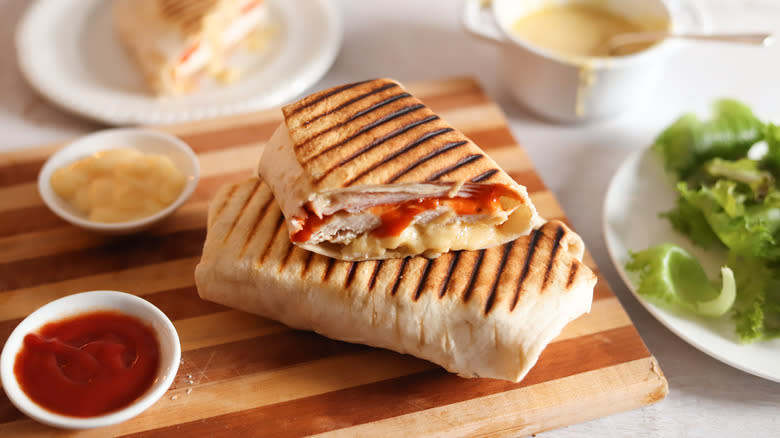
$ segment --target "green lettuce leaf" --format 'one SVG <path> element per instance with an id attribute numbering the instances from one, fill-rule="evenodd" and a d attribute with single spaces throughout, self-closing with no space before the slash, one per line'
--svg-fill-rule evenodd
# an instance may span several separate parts
<path id="1" fill-rule="evenodd" d="M 716 157 L 733 160 L 745 157 L 751 146 L 762 139 L 764 135 L 764 124 L 756 118 L 751 109 L 738 101 L 730 99 L 721 99 L 714 103 L 712 109 L 712 119 L 703 122 L 694 114 L 683 115 L 656 138 L 653 148 L 661 157 L 667 170 L 676 173 L 679 180 L 685 179 L 696 171 L 703 162 Z"/>
<path id="2" fill-rule="evenodd" d="M 716 182 L 712 187 L 703 186 L 695 190 L 689 189 L 685 183 L 678 183 L 677 189 L 681 197 L 688 203 L 700 211 L 713 231 L 723 243 L 735 254 L 750 257 L 761 257 L 771 260 L 780 260 L 780 245 L 776 245 L 780 223 L 780 192 L 774 191 L 768 195 L 759 203 L 750 202 L 751 196 L 739 190 L 738 183 L 723 179 Z"/>
<path id="3" fill-rule="evenodd" d="M 769 192 L 775 189 L 775 179 L 771 172 L 762 169 L 759 162 L 748 158 L 744 158 L 732 161 L 719 158 L 715 158 L 703 164 L 697 178 L 699 183 L 710 185 L 721 179 L 727 179 L 744 185 L 744 189 L 748 190 L 754 200 L 758 201 L 762 200 L 767 196 Z M 695 181 L 689 181 L 689 183 L 695 183 Z"/>
<path id="4" fill-rule="evenodd" d="M 630 259 L 626 266 L 627 270 L 639 273 L 638 293 L 657 304 L 685 308 L 700 315 L 716 317 L 725 314 L 733 305 L 736 294 L 736 287 L 733 272 L 727 267 L 722 268 L 722 287 L 719 292 L 710 282 L 697 259 L 681 247 L 670 243 L 663 243 L 635 253 L 630 253 Z"/>
<path id="5" fill-rule="evenodd" d="M 768 148 L 766 155 L 762 159 L 762 163 L 771 169 L 775 174 L 775 176 L 780 176 L 780 126 L 770 123 L 766 125 L 764 132 L 764 138 L 767 144 Z"/>
<path id="6" fill-rule="evenodd" d="M 659 214 L 660 216 L 669 220 L 675 230 L 687 236 L 697 245 L 706 249 L 723 246 L 717 234 L 713 231 L 703 213 L 694 205 L 687 201 L 685 197 L 679 196 L 675 208 L 667 212 Z"/>
<path id="7" fill-rule="evenodd" d="M 733 317 L 736 327 L 736 331 L 741 341 L 747 343 L 780 335 L 780 275 L 776 267 L 759 258 L 737 256 L 732 254 L 729 258 L 729 265 L 733 268 L 739 293 L 735 301 Z"/>

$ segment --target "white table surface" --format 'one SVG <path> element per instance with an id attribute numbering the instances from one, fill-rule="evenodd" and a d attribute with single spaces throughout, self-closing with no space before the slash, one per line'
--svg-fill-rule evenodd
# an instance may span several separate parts
<path id="1" fill-rule="evenodd" d="M 606 252 L 601 223 L 603 201 L 610 178 L 624 158 L 636 149 L 647 146 L 662 127 L 686 110 L 705 111 L 712 99 L 727 96 L 744 100 L 762 117 L 780 122 L 780 44 L 763 50 L 725 45 L 687 45 L 670 58 L 659 89 L 645 105 L 619 118 L 587 125 L 557 125 L 537 119 L 511 100 L 503 89 L 496 72 L 497 50 L 492 45 L 473 39 L 461 31 L 457 18 L 458 0 L 399 0 L 389 1 L 339 0 L 345 27 L 343 48 L 331 70 L 312 90 L 369 77 L 390 76 L 406 82 L 452 76 L 474 75 L 506 112 L 516 139 L 525 147 L 546 184 L 555 193 L 575 228 L 580 234 L 668 378 L 670 393 L 665 400 L 647 407 L 540 434 L 546 437 L 614 436 L 670 437 L 674 436 L 709 437 L 761 437 L 780 436 L 780 384 L 767 381 L 726 366 L 686 344 L 658 323 L 640 306 L 621 281 Z M 97 124 L 76 118 L 48 104 L 25 83 L 16 66 L 13 34 L 17 21 L 29 2 L 25 0 L 0 0 L 0 151 L 64 140 L 102 128 Z M 773 31 L 780 36 L 780 0 L 695 0 L 707 14 L 715 31 Z"/>

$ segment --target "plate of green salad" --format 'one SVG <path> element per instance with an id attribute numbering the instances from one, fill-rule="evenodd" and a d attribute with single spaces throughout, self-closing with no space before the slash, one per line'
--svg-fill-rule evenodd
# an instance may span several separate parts
<path id="1" fill-rule="evenodd" d="M 658 136 L 651 147 L 634 153 L 621 165 L 610 183 L 604 206 L 604 232 L 609 255 L 627 286 L 647 310 L 671 331 L 696 348 L 733 367 L 767 379 L 780 382 L 780 126 L 760 119 L 745 105 L 730 98 L 713 102 L 712 114 L 703 119 L 694 114 L 684 114 Z"/>

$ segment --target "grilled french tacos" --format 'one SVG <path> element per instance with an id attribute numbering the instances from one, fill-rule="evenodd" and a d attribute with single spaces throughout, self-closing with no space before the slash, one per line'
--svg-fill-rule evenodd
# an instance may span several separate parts
<path id="1" fill-rule="evenodd" d="M 136 62 L 152 91 L 159 95 L 178 95 L 190 93 L 197 89 L 198 79 L 202 72 L 208 71 L 215 75 L 225 72 L 225 62 L 229 50 L 267 21 L 267 8 L 264 0 L 116 0 L 113 11 L 114 21 L 120 41 Z"/>
<path id="2" fill-rule="evenodd" d="M 385 259 L 417 255 L 433 257 L 451 250 L 477 250 L 502 244 L 528 233 L 542 222 L 524 187 L 517 183 L 475 144 L 463 134 L 448 124 L 394 80 L 376 79 L 333 88 L 316 93 L 283 108 L 284 121 L 266 145 L 258 169 L 279 202 L 286 221 L 290 240 L 305 249 L 343 260 Z"/>
<path id="3" fill-rule="evenodd" d="M 536 362 L 543 349 L 554 339 L 568 322 L 589 311 L 596 277 L 581 261 L 584 249 L 582 239 L 561 222 L 551 221 L 523 237 L 488 249 L 449 252 L 434 259 L 421 257 L 357 262 L 340 261 L 307 251 L 290 243 L 285 227 L 283 214 L 268 184 L 253 178 L 223 187 L 212 202 L 209 211 L 207 236 L 202 257 L 194 272 L 198 293 L 204 299 L 274 319 L 296 329 L 312 330 L 330 338 L 385 348 L 426 359 L 464 377 L 486 377 L 516 381 L 521 380 Z"/>

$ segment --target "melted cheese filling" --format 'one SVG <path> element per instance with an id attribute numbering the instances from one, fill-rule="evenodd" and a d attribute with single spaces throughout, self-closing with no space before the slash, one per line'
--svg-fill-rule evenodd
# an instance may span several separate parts
<path id="1" fill-rule="evenodd" d="M 412 254 L 421 254 L 427 257 L 435 257 L 447 251 L 466 250 L 480 247 L 497 245 L 505 240 L 505 236 L 516 234 L 520 230 L 526 230 L 532 219 L 530 211 L 525 209 L 517 209 L 506 221 L 499 225 L 489 222 L 468 222 L 457 220 L 450 220 L 452 215 L 442 215 L 431 223 L 415 223 L 407 227 L 398 236 L 377 237 L 369 233 L 363 233 L 345 244 L 336 244 L 327 241 L 319 244 L 337 251 L 345 257 L 357 259 L 383 257 L 389 254 L 393 256 L 404 256 Z"/>

